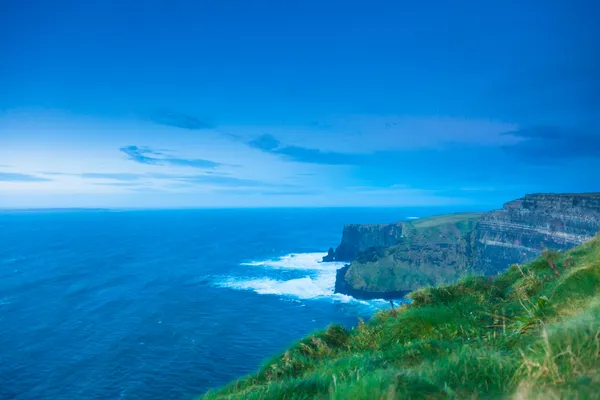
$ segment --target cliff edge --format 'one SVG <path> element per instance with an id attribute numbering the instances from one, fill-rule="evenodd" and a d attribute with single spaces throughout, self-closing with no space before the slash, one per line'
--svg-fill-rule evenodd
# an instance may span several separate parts
<path id="1" fill-rule="evenodd" d="M 371 248 L 392 246 L 400 241 L 403 237 L 404 233 L 405 223 L 400 222 L 389 224 L 348 224 L 344 226 L 341 243 L 335 250 L 330 249 L 328 255 L 324 257 L 323 261 L 353 261 L 357 254 Z"/>
<path id="2" fill-rule="evenodd" d="M 583 194 L 532 194 L 505 204 L 502 209 L 484 213 L 462 213 L 436 216 L 411 221 L 379 225 L 347 225 L 343 231 L 342 241 L 335 251 L 331 249 L 324 261 L 349 261 L 349 265 L 337 271 L 336 292 L 347 294 L 360 298 L 396 298 L 421 287 L 456 281 L 460 276 L 471 273 L 492 275 L 502 271 L 511 264 L 519 264 L 539 256 L 544 249 L 567 250 L 592 238 L 600 229 L 600 193 Z"/>

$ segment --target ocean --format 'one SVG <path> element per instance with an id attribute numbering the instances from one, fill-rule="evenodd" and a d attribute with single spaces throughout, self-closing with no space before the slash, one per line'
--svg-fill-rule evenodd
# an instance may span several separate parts
<path id="1" fill-rule="evenodd" d="M 362 301 L 334 293 L 335 272 L 342 264 L 318 262 L 330 246 L 339 244 L 344 223 L 385 223 L 444 212 L 448 209 L 263 209 L 241 210 L 83 211 L 0 212 L 0 400 L 89 399 L 189 399 L 256 370 L 264 362 L 310 332 L 336 322 L 350 327 L 389 303 L 380 300 Z"/>

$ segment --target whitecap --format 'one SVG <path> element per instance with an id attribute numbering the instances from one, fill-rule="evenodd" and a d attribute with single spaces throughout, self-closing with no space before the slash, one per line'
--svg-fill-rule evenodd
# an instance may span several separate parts
<path id="1" fill-rule="evenodd" d="M 336 270 L 342 267 L 345 264 L 338 262 L 330 262 L 326 263 L 322 262 L 322 258 L 328 254 L 326 253 L 293 253 L 274 259 L 259 261 L 253 261 L 241 263 L 244 266 L 265 267 L 279 269 L 308 270 L 306 271 L 332 270 Z"/>
<path id="2" fill-rule="evenodd" d="M 377 306 L 381 301 L 365 301 L 356 299 L 350 296 L 333 292 L 335 288 L 336 273 L 338 269 L 343 267 L 345 263 L 337 262 L 321 262 L 322 258 L 327 253 L 293 253 L 279 258 L 266 260 L 244 262 L 241 266 L 254 267 L 261 267 L 267 269 L 280 269 L 300 271 L 306 271 L 307 275 L 303 277 L 297 277 L 290 279 L 282 280 L 280 276 L 274 277 L 260 277 L 236 276 L 218 277 L 215 281 L 215 286 L 232 289 L 253 291 L 258 294 L 290 297 L 303 300 L 312 299 L 328 299 L 332 301 L 343 303 L 358 303 L 371 306 Z"/>
<path id="3" fill-rule="evenodd" d="M 333 287 L 328 276 L 323 279 L 307 277 L 297 279 L 283 280 L 278 280 L 267 278 L 260 279 L 244 278 L 234 278 L 230 277 L 217 282 L 217 286 L 241 290 L 251 290 L 259 294 L 271 295 L 290 296 L 301 299 L 313 299 L 321 297 L 329 297 L 333 295 Z"/>

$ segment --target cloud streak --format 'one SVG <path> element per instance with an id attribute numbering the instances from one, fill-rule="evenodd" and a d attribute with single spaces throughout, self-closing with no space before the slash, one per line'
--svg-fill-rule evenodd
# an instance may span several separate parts
<path id="1" fill-rule="evenodd" d="M 220 163 L 208 160 L 200 159 L 187 159 L 174 157 L 160 152 L 155 151 L 148 147 L 140 147 L 131 145 L 122 147 L 119 150 L 126 155 L 128 159 L 141 164 L 156 165 L 165 165 L 206 169 L 213 169 L 221 165 Z"/>
<path id="2" fill-rule="evenodd" d="M 584 132 L 565 129 L 559 127 L 547 126 L 539 126 L 512 132 L 510 134 L 524 139 L 517 144 L 510 146 L 504 146 L 503 150 L 507 153 L 525 162 L 537 164 L 555 163 L 558 161 L 563 161 L 581 159 L 591 159 L 600 160 L 600 135 L 595 135 L 590 132 Z"/>
<path id="3" fill-rule="evenodd" d="M 210 185 L 235 188 L 240 187 L 256 188 L 261 187 L 291 187 L 291 185 L 283 184 L 275 184 L 259 180 L 233 177 L 221 174 L 186 175 L 170 174 L 151 174 L 148 176 L 158 179 L 186 183 L 192 185 L 199 185 L 203 184 Z"/>
<path id="4" fill-rule="evenodd" d="M 12 173 L 0 172 L 0 182 L 47 182 L 52 180 L 50 179 L 41 177 L 33 175 L 28 174 L 16 173 Z"/>
<path id="5" fill-rule="evenodd" d="M 122 187 L 139 187 L 140 184 L 137 182 L 94 182 L 93 185 L 101 186 Z"/>
<path id="6" fill-rule="evenodd" d="M 295 186 L 288 184 L 277 184 L 255 179 L 236 177 L 220 172 L 207 171 L 202 174 L 187 174 L 153 173 L 140 174 L 128 173 L 86 173 L 76 174 L 56 172 L 41 172 L 46 175 L 79 177 L 86 180 L 90 180 L 93 185 L 123 187 L 137 186 L 141 184 L 148 184 L 162 182 L 180 183 L 191 187 L 196 186 L 209 185 L 227 188 L 290 188 Z M 98 180 L 108 180 L 113 182 L 95 182 Z M 50 179 L 38 178 L 41 180 L 48 180 Z M 22 174 L 11 174 L 23 176 Z"/>
<path id="7" fill-rule="evenodd" d="M 319 190 L 299 189 L 292 189 L 286 190 L 283 188 L 280 189 L 276 188 L 259 189 L 246 187 L 244 188 L 220 189 L 219 192 L 240 195 L 252 195 L 275 196 L 303 196 L 318 195 L 323 192 Z"/>
<path id="8" fill-rule="evenodd" d="M 169 110 L 157 110 L 150 114 L 149 119 L 153 122 L 157 124 L 175 127 L 178 128 L 190 130 L 202 130 L 215 128 L 215 126 L 209 123 L 203 121 L 193 116 Z"/>
<path id="9" fill-rule="evenodd" d="M 240 178 L 225 176 L 198 175 L 196 176 L 186 177 L 179 179 L 182 181 L 194 184 L 209 184 L 221 186 L 246 187 L 252 187 L 271 186 L 267 183 L 262 181 L 249 179 Z"/>
<path id="10" fill-rule="evenodd" d="M 264 134 L 253 140 L 248 142 L 249 146 L 264 152 L 280 156 L 288 160 L 297 162 L 326 165 L 358 165 L 364 163 L 366 155 L 324 151 L 318 149 L 296 146 L 283 146 L 280 141 L 270 134 Z"/>
<path id="11" fill-rule="evenodd" d="M 139 174 L 125 173 L 83 173 L 78 175 L 85 179 L 104 179 L 120 181 L 125 182 L 129 182 L 138 180 L 144 176 Z"/>

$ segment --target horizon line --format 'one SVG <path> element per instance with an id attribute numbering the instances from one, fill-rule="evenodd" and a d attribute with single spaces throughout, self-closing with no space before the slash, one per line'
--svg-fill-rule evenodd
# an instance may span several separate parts
<path id="1" fill-rule="evenodd" d="M 0 207 L 0 212 L 8 212 L 47 211 L 115 211 L 158 211 L 181 210 L 241 210 L 264 209 L 316 209 L 359 208 L 363 209 L 368 208 L 378 209 L 393 208 L 454 208 L 460 205 L 425 205 L 385 206 L 369 205 L 359 206 L 351 205 L 347 206 L 343 205 L 321 206 L 289 206 L 283 205 L 281 206 L 253 206 L 249 207 L 237 206 L 203 206 L 181 207 L 145 207 L 140 208 L 122 207 L 28 207 L 24 208 L 10 207 Z M 481 207 L 489 205 L 480 204 Z"/>

